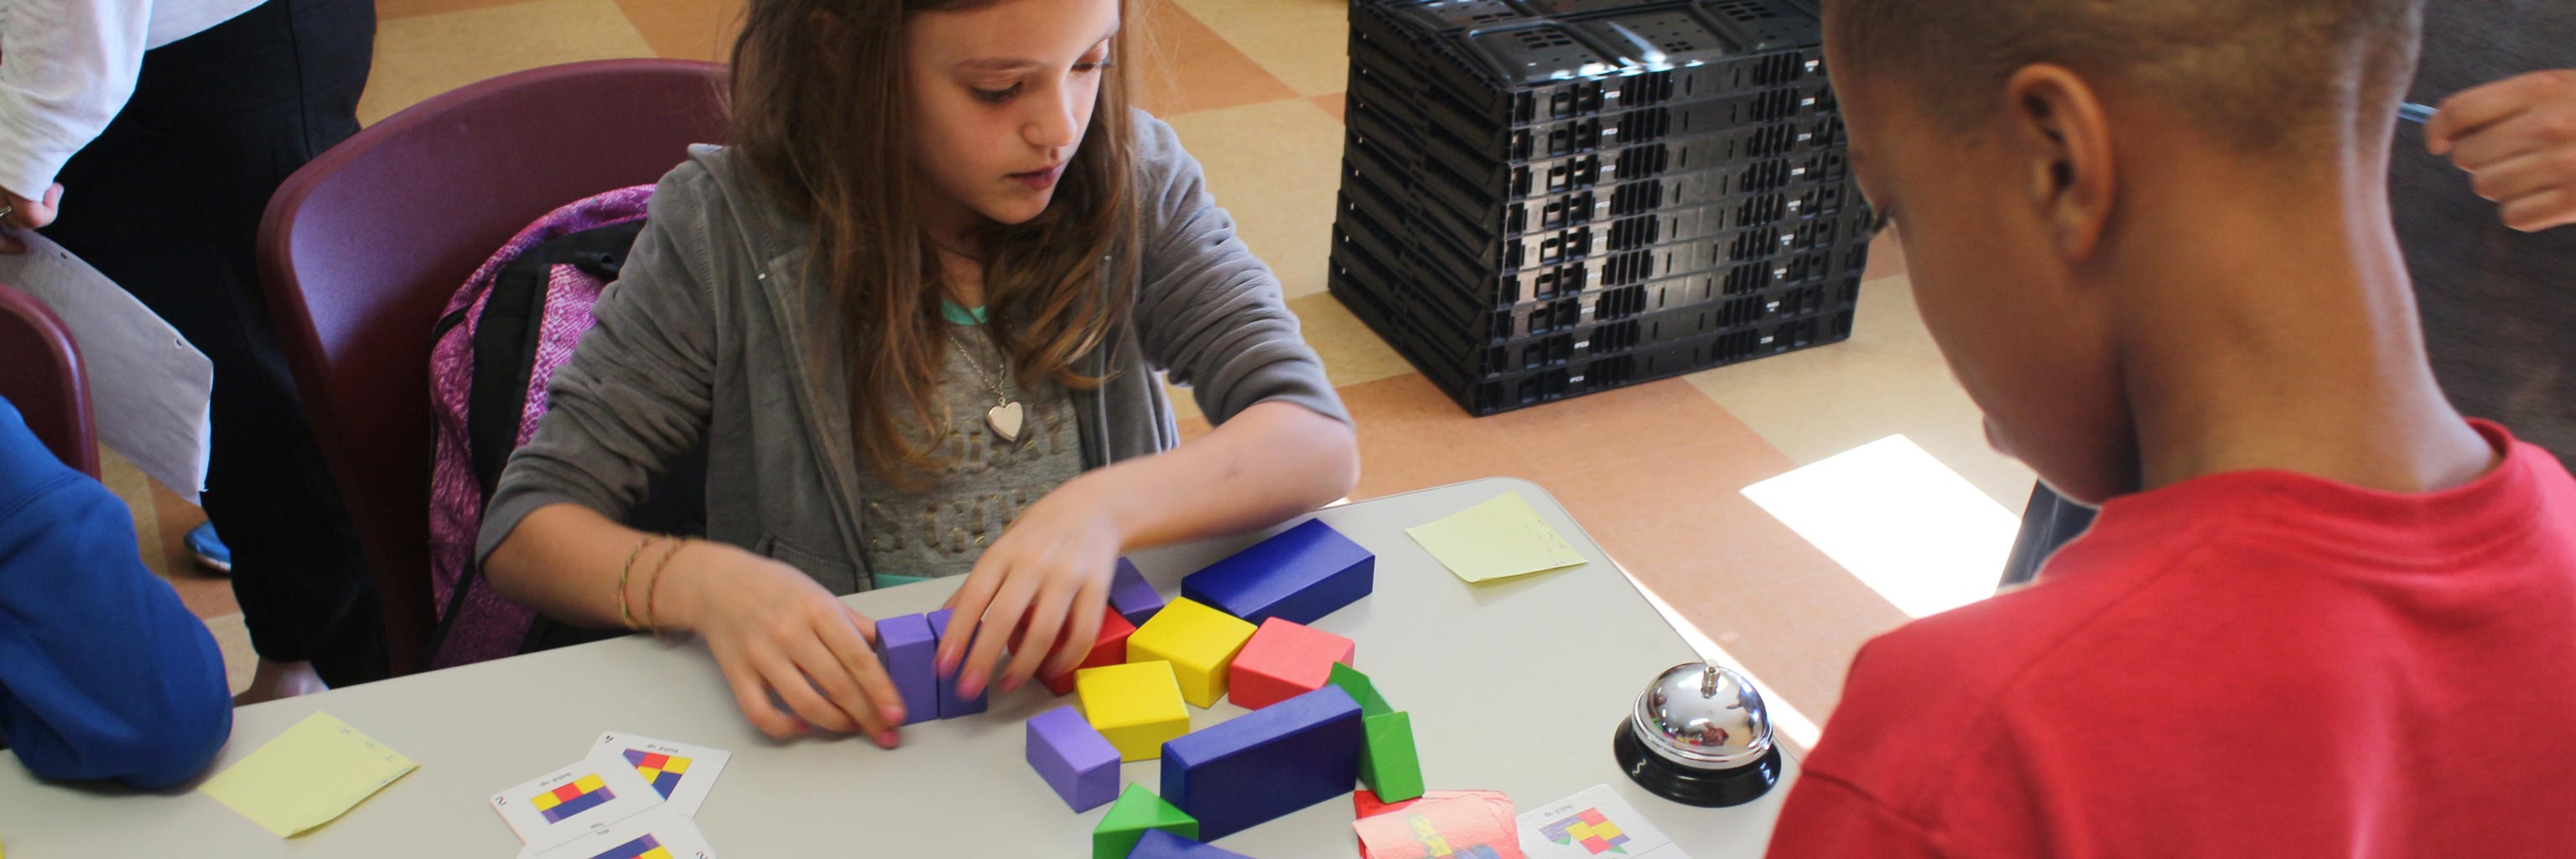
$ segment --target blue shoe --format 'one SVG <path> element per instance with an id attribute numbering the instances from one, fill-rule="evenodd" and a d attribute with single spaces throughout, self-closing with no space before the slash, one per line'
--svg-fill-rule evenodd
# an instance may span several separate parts
<path id="1" fill-rule="evenodd" d="M 219 538 L 212 523 L 203 523 L 189 531 L 184 538 L 184 544 L 200 564 L 215 572 L 228 574 L 232 571 L 231 554 L 228 548 Z"/>

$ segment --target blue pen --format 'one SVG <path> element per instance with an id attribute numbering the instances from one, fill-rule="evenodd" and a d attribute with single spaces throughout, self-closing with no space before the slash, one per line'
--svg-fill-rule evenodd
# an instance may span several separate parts
<path id="1" fill-rule="evenodd" d="M 2406 102 L 2399 105 L 2399 117 L 2403 120 L 2421 125 L 2428 124 L 2437 112 L 2436 108 L 2418 103 Z"/>

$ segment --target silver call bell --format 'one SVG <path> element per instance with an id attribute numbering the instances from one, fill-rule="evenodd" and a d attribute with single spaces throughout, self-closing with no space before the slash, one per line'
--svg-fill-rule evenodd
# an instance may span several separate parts
<path id="1" fill-rule="evenodd" d="M 1632 714 L 1621 722 L 1614 737 L 1614 755 L 1629 777 L 1653 793 L 1676 802 L 1699 807 L 1726 807 L 1750 802 L 1763 796 L 1779 779 L 1782 763 L 1761 693 L 1741 674 L 1713 663 L 1688 663 L 1666 670 L 1641 695 Z"/>

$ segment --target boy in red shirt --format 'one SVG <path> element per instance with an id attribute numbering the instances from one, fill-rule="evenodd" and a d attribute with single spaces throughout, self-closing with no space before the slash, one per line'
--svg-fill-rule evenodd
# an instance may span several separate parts
<path id="1" fill-rule="evenodd" d="M 2392 123 L 2416 56 L 2417 0 L 1835 0 L 1827 6 L 1827 48 L 1852 135 L 1854 168 L 1869 198 L 1902 233 L 1920 311 L 1999 445 L 2072 499 L 2103 506 L 2097 525 L 2048 564 L 2035 586 L 1917 622 L 1874 641 L 1855 659 L 1842 701 L 1779 821 L 1771 857 L 2576 857 L 2576 481 L 2548 454 L 2452 410 L 2429 372 L 2384 188 Z"/>

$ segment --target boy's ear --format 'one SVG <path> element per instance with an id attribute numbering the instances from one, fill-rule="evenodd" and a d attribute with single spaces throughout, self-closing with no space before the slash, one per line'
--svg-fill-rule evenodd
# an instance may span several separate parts
<path id="1" fill-rule="evenodd" d="M 2027 163 L 2029 172 L 2028 202 L 2051 224 L 2059 253 L 2071 263 L 2088 260 L 2100 244 L 2118 191 L 2109 122 L 2094 89 L 2072 70 L 2053 64 L 2036 64 L 2019 69 L 2006 81 L 2005 92 L 2011 144 Z"/>

